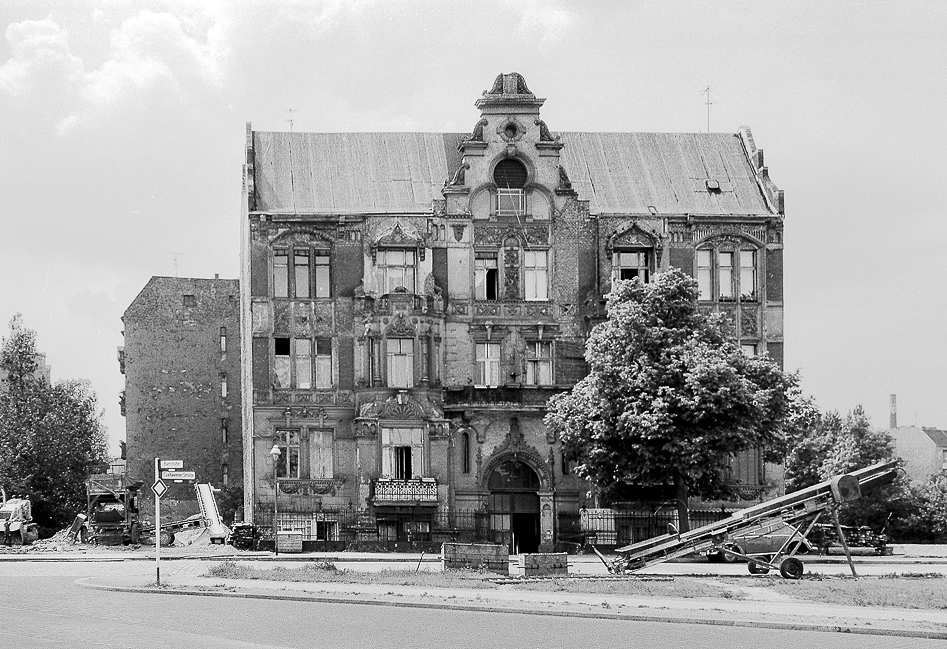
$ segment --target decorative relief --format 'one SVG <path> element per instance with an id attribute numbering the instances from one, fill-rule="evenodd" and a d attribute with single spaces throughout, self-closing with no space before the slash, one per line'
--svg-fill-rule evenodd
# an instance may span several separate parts
<path id="1" fill-rule="evenodd" d="M 504 297 L 507 299 L 519 299 L 519 271 L 520 253 L 519 248 L 506 248 L 504 251 Z"/>
<path id="2" fill-rule="evenodd" d="M 339 489 L 344 482 L 344 478 L 337 478 L 326 480 L 289 480 L 283 479 L 278 482 L 280 491 L 286 494 L 306 496 L 321 495 L 337 495 Z"/>
<path id="3" fill-rule="evenodd" d="M 737 241 L 741 241 L 742 236 L 748 235 L 760 243 L 765 242 L 767 230 L 766 225 L 740 224 L 703 224 L 693 226 L 693 241 L 700 241 L 712 237 L 730 235 L 730 240 Z"/>
<path id="4" fill-rule="evenodd" d="M 290 333 L 290 305 L 281 302 L 279 303 L 274 303 L 274 331 L 280 333 Z"/>
<path id="5" fill-rule="evenodd" d="M 550 316 L 552 311 L 551 305 L 544 303 L 533 304 L 527 303 L 526 309 L 526 316 Z"/>
<path id="6" fill-rule="evenodd" d="M 636 224 L 634 224 L 624 229 L 615 231 L 609 238 L 607 248 L 609 250 L 622 247 L 655 248 L 658 243 L 658 238 L 650 233 L 644 230 Z"/>
<path id="7" fill-rule="evenodd" d="M 501 312 L 500 305 L 495 303 L 492 304 L 476 303 L 474 305 L 474 314 L 477 315 L 499 316 Z"/>
<path id="8" fill-rule="evenodd" d="M 535 224 L 527 225 L 521 228 L 504 225 L 488 225 L 475 224 L 474 229 L 474 244 L 480 246 L 501 246 L 506 239 L 512 237 L 532 245 L 548 245 L 549 232 L 548 226 Z"/>
<path id="9" fill-rule="evenodd" d="M 453 231 L 453 235 L 456 242 L 461 242 L 463 238 L 466 225 L 464 224 L 453 224 L 451 227 Z"/>
<path id="10" fill-rule="evenodd" d="M 416 335 L 416 327 L 410 323 L 404 314 L 398 314 L 385 329 L 386 336 L 390 338 L 414 338 Z"/>
<path id="11" fill-rule="evenodd" d="M 309 226 L 293 226 L 288 228 L 284 227 L 279 228 L 273 235 L 268 237 L 270 244 L 288 245 L 292 244 L 305 245 L 314 245 L 325 244 L 326 247 L 330 247 L 337 237 L 336 232 L 321 228 L 317 228 Z"/>
<path id="12" fill-rule="evenodd" d="M 668 235 L 671 243 L 674 244 L 691 243 L 691 233 L 686 224 L 680 223 L 670 223 L 668 227 Z"/>
<path id="13" fill-rule="evenodd" d="M 560 316 L 574 316 L 577 311 L 576 304 L 560 304 L 559 307 L 559 312 Z"/>

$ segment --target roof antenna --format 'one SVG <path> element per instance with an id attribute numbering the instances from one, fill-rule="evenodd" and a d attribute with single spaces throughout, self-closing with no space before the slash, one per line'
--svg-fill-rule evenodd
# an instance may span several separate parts
<path id="1" fill-rule="evenodd" d="M 174 257 L 175 277 L 179 277 L 178 272 L 178 260 L 179 256 L 185 256 L 182 254 L 177 252 L 171 251 L 165 251 L 169 254 L 173 255 Z"/>
<path id="2" fill-rule="evenodd" d="M 711 87 L 707 86 L 703 92 L 703 94 L 706 94 L 707 120 L 707 132 L 710 133 L 710 108 L 712 104 L 710 96 Z"/>
<path id="3" fill-rule="evenodd" d="M 286 120 L 289 124 L 290 129 L 290 133 L 294 132 L 293 131 L 294 120 L 293 119 L 293 110 L 295 109 L 289 108 L 288 109 L 288 110 L 290 117 Z"/>

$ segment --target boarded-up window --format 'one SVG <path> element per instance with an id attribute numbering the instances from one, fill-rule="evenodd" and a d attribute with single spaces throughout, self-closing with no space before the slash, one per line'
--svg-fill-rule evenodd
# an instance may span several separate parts
<path id="1" fill-rule="evenodd" d="M 388 387 L 413 387 L 414 383 L 413 376 L 413 339 L 392 338 L 387 340 L 387 359 Z"/>
<path id="2" fill-rule="evenodd" d="M 309 429 L 310 479 L 331 479 L 333 475 L 333 431 L 329 429 Z"/>
<path id="3" fill-rule="evenodd" d="M 328 388 L 332 387 L 332 343 L 331 339 L 316 339 L 315 374 L 315 388 Z"/>

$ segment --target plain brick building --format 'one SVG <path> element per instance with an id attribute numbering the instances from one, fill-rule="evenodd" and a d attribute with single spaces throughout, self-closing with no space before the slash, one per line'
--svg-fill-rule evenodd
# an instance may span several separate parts
<path id="1" fill-rule="evenodd" d="M 774 187 L 748 129 L 722 134 L 551 133 L 539 115 L 542 104 L 518 74 L 503 74 L 476 103 L 481 115 L 470 133 L 280 133 L 247 131 L 244 188 L 245 215 L 242 271 L 245 508 L 260 523 L 273 510 L 274 470 L 271 447 L 279 448 L 279 523 L 327 539 L 395 540 L 439 537 L 474 519 L 485 537 L 527 552 L 565 537 L 586 499 L 587 486 L 570 474 L 558 441 L 541 423 L 548 397 L 570 387 L 584 375 L 583 343 L 592 325 L 604 315 L 604 298 L 614 278 L 649 277 L 674 265 L 699 278 L 703 309 L 725 312 L 747 354 L 766 352 L 782 363 L 782 193 Z M 732 477 L 758 496 L 768 481 L 760 455 L 748 452 L 735 460 Z"/>
<path id="2" fill-rule="evenodd" d="M 127 469 L 131 476 L 148 484 L 153 481 L 155 457 L 183 460 L 186 470 L 195 470 L 197 482 L 208 482 L 217 487 L 242 481 L 239 307 L 239 284 L 237 280 L 153 277 L 124 312 L 124 346 L 119 349 L 119 362 L 125 378 L 122 411 L 126 419 Z M 195 497 L 190 485 L 177 485 L 167 498 L 194 501 Z"/>

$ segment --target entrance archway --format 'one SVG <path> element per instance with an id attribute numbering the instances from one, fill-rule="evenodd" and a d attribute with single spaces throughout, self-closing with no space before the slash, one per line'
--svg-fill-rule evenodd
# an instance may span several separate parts
<path id="1" fill-rule="evenodd" d="M 512 459 L 500 463 L 490 474 L 487 485 L 490 492 L 490 522 L 491 534 L 495 542 L 506 544 L 513 554 L 537 552 L 540 541 L 540 499 L 538 493 L 540 486 L 540 478 L 530 466 L 518 460 Z"/>

